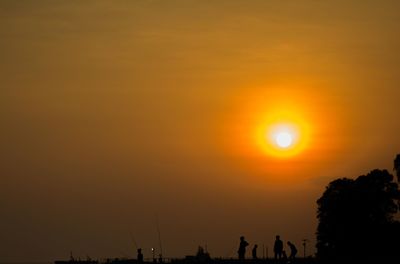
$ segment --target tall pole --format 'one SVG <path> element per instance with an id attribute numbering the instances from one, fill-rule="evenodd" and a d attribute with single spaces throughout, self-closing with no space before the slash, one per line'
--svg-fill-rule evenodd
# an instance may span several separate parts
<path id="1" fill-rule="evenodd" d="M 307 239 L 303 239 L 303 253 L 305 259 L 306 257 L 306 247 Z"/>
<path id="2" fill-rule="evenodd" d="M 162 247 L 161 236 L 160 232 L 159 223 L 158 216 L 156 216 L 157 226 L 158 237 L 160 250 L 160 258 L 162 259 L 163 252 Z"/>

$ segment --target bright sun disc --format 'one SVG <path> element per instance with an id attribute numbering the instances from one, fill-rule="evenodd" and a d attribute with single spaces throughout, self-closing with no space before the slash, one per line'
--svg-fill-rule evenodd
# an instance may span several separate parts
<path id="1" fill-rule="evenodd" d="M 275 140 L 277 145 L 282 148 L 286 148 L 290 146 L 292 144 L 293 140 L 293 138 L 291 134 L 287 132 L 279 132 L 276 136 Z"/>
<path id="2" fill-rule="evenodd" d="M 304 150 L 308 144 L 310 135 L 309 128 L 305 122 L 299 118 L 295 118 L 275 118 L 271 120 L 266 119 L 264 125 L 258 127 L 256 141 L 261 150 L 268 155 L 279 158 L 288 158 L 296 155 Z M 275 120 L 280 119 L 282 120 Z"/>

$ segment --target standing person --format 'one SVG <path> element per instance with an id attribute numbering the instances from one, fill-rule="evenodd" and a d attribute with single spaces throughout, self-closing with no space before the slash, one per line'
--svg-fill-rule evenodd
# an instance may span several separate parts
<path id="1" fill-rule="evenodd" d="M 250 244 L 246 241 L 245 242 L 245 238 L 246 237 L 242 236 L 240 238 L 240 243 L 238 251 L 238 254 L 239 260 L 244 260 L 245 258 L 246 247 Z"/>
<path id="2" fill-rule="evenodd" d="M 143 249 L 139 248 L 137 250 L 137 259 L 138 263 L 143 263 L 143 257 L 142 250 Z"/>
<path id="3" fill-rule="evenodd" d="M 295 259 L 297 252 L 298 252 L 296 246 L 292 243 L 289 241 L 287 243 L 288 247 L 289 245 L 290 250 L 290 254 L 289 259 Z"/>
<path id="4" fill-rule="evenodd" d="M 282 258 L 283 244 L 282 240 L 280 240 L 280 236 L 278 235 L 277 234 L 276 239 L 274 245 L 274 255 L 275 259 L 280 259 Z"/>
<path id="5" fill-rule="evenodd" d="M 257 260 L 258 259 L 257 254 L 257 250 L 258 246 L 259 245 L 255 244 L 252 250 L 252 256 L 254 260 Z"/>

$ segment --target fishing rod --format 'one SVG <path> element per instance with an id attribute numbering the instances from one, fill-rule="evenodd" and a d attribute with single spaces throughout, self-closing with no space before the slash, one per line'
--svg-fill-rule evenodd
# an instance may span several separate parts
<path id="1" fill-rule="evenodd" d="M 135 247 L 135 250 L 138 250 L 139 246 L 138 248 L 138 244 L 137 244 L 135 239 L 131 231 L 130 233 L 130 237 L 131 241 Z"/>

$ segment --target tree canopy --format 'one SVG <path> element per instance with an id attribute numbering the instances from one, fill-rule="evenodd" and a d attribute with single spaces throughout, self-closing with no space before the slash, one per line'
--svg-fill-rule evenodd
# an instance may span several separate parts
<path id="1" fill-rule="evenodd" d="M 400 224 L 394 217 L 399 210 L 400 192 L 397 184 L 394 179 L 393 175 L 386 170 L 380 170 L 376 169 L 367 174 L 354 179 L 343 178 L 332 181 L 327 187 L 321 198 L 317 200 L 318 208 L 317 216 L 319 221 L 317 232 L 317 256 L 323 259 L 343 259 L 347 258 L 358 259 L 395 258 L 399 257 L 400 253 L 397 247 L 400 241 Z M 395 166 L 396 172 L 399 172 L 400 155 L 398 155 L 395 162 Z"/>
<path id="2" fill-rule="evenodd" d="M 394 169 L 396 172 L 396 174 L 398 182 L 400 182 L 400 154 L 398 154 L 395 159 L 394 162 Z"/>

